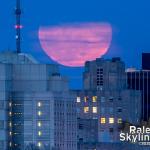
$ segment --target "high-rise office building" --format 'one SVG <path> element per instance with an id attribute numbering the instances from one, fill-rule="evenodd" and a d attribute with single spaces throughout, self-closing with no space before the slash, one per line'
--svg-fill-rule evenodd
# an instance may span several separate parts
<path id="1" fill-rule="evenodd" d="M 4 52 L 0 54 L 0 113 L 0 134 L 1 132 L 0 141 L 0 149 L 4 150 L 8 149 L 13 150 L 23 150 L 29 148 L 29 149 L 33 146 L 43 150 L 57 149 L 62 150 L 77 150 L 76 133 L 76 128 L 77 124 L 76 120 L 76 116 L 75 97 L 74 93 L 69 90 L 67 78 L 61 76 L 57 65 L 50 65 L 42 64 L 38 63 L 35 59 L 30 56 L 26 54 L 11 52 Z"/>
<path id="2" fill-rule="evenodd" d="M 95 129 L 98 130 L 98 137 L 94 136 L 96 142 L 106 142 L 110 143 L 111 142 L 116 143 L 114 142 L 119 142 L 119 136 L 121 124 L 125 122 L 129 122 L 133 124 L 139 124 L 141 116 L 141 92 L 130 89 L 132 90 L 127 89 L 126 78 L 125 68 L 125 64 L 118 58 L 114 58 L 106 60 L 101 58 L 99 58 L 90 62 L 86 62 L 85 67 L 85 71 L 83 76 L 84 88 L 82 91 L 77 91 L 77 112 L 79 120 L 79 125 L 81 120 L 82 124 L 87 128 L 85 124 L 82 119 L 93 119 L 94 123 L 96 118 L 98 125 L 95 125 Z M 85 142 L 86 144 L 86 138 L 88 134 L 85 134 L 81 136 L 82 132 L 80 131 L 78 136 L 83 138 L 78 140 L 78 142 L 83 144 Z M 91 139 L 91 143 L 93 142 Z"/>
<path id="3" fill-rule="evenodd" d="M 150 70 L 150 53 L 142 53 L 142 70 Z"/>
<path id="4" fill-rule="evenodd" d="M 140 90 L 142 95 L 142 120 L 148 121 L 150 117 L 150 91 L 149 93 L 150 89 L 150 53 L 142 53 L 142 69 L 140 70 L 138 70 L 134 68 L 128 68 L 126 72 L 127 72 L 127 80 L 128 88 L 131 89 Z"/>
<path id="5" fill-rule="evenodd" d="M 128 88 L 131 89 L 140 90 L 142 95 L 142 118 L 140 119 L 147 121 L 149 120 L 150 116 L 150 91 L 149 93 L 150 89 L 150 70 L 137 70 L 132 68 L 128 68 L 126 72 L 127 72 L 127 78 Z"/>

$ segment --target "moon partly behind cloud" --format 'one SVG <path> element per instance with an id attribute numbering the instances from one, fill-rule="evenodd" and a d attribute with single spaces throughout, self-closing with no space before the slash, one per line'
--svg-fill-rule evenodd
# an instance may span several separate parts
<path id="1" fill-rule="evenodd" d="M 49 26 L 43 27 L 42 25 L 39 29 L 39 38 L 42 48 L 50 58 L 59 63 L 66 66 L 74 67 L 83 66 L 85 62 L 86 61 L 90 61 L 102 56 L 106 53 L 110 45 L 112 38 L 112 28 L 110 24 L 106 23 L 80 23 L 76 24 L 72 24 L 56 26 Z"/>

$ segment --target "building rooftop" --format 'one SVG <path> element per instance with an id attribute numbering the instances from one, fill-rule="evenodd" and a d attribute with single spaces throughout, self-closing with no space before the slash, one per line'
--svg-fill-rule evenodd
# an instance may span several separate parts
<path id="1" fill-rule="evenodd" d="M 11 64 L 39 64 L 39 62 L 32 56 L 30 54 L 20 53 L 15 52 L 11 51 L 3 51 L 5 52 L 0 52 L 0 63 Z"/>

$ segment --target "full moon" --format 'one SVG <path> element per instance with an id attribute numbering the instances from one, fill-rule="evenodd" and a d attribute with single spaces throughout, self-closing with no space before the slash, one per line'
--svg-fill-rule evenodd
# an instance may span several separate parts
<path id="1" fill-rule="evenodd" d="M 110 24 L 106 23 L 78 23 L 76 24 L 71 24 L 55 26 L 40 27 L 39 30 L 39 37 L 40 43 L 42 48 L 49 57 L 53 60 L 65 66 L 75 67 L 79 67 L 84 66 L 85 61 L 90 61 L 102 56 L 106 53 L 110 45 L 112 38 L 112 28 Z"/>

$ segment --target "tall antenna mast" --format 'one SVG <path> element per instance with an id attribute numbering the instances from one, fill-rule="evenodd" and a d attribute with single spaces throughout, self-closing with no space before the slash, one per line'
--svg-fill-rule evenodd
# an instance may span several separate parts
<path id="1" fill-rule="evenodd" d="M 16 7 L 15 11 L 16 19 L 16 23 L 15 27 L 16 31 L 16 49 L 17 53 L 21 53 L 21 30 L 22 26 L 20 22 L 21 22 L 21 13 L 22 13 L 20 5 L 20 0 L 16 0 Z"/>

